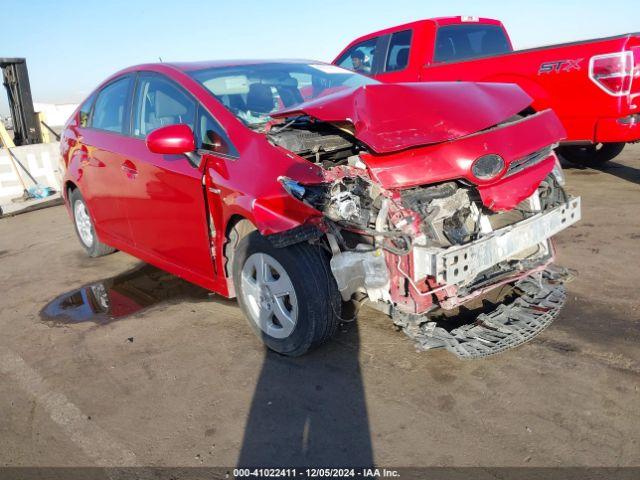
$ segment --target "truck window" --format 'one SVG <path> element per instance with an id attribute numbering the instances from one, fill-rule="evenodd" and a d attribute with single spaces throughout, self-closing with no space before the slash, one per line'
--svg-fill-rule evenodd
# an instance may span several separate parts
<path id="1" fill-rule="evenodd" d="M 342 56 L 337 63 L 340 67 L 364 74 L 370 74 L 376 47 L 378 40 L 378 36 L 359 43 L 353 46 L 346 52 Z"/>
<path id="2" fill-rule="evenodd" d="M 438 28 L 437 32 L 434 56 L 434 62 L 443 62 L 474 58 L 477 57 L 512 52 L 504 30 L 500 26 L 494 25 L 451 25 Z"/>
<path id="3" fill-rule="evenodd" d="M 385 72 L 387 72 L 403 70 L 408 64 L 412 33 L 412 30 L 403 30 L 405 31 L 396 32 L 392 34 L 389 45 L 385 66 Z"/>

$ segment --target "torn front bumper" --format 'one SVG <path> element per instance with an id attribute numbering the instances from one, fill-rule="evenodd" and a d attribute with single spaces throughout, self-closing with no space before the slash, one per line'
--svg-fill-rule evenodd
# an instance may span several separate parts
<path id="1" fill-rule="evenodd" d="M 393 322 L 402 328 L 405 334 L 416 342 L 416 347 L 420 350 L 427 350 L 437 348 L 444 348 L 461 358 L 471 359 L 489 356 L 520 345 L 529 341 L 549 326 L 558 315 L 566 299 L 565 289 L 562 283 L 567 280 L 567 271 L 548 269 L 517 281 L 514 288 L 522 293 L 513 303 L 498 305 L 492 312 L 480 314 L 474 322 L 463 325 L 450 331 L 420 315 L 397 314 Z"/>
<path id="2" fill-rule="evenodd" d="M 573 197 L 566 203 L 546 212 L 537 214 L 510 226 L 494 231 L 473 242 L 444 249 L 414 245 L 413 256 L 413 278 L 416 282 L 428 276 L 434 277 L 439 284 L 464 285 L 471 283 L 478 275 L 503 261 L 508 260 L 537 245 L 546 243 L 549 238 L 578 221 L 581 215 L 580 197 Z"/>

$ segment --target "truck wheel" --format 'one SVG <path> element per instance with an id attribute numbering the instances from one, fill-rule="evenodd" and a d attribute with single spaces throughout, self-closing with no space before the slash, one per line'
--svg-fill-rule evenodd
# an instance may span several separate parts
<path id="1" fill-rule="evenodd" d="M 276 249 L 267 238 L 255 230 L 241 240 L 233 258 L 233 280 L 239 304 L 254 331 L 271 350 L 287 356 L 299 356 L 327 341 L 335 334 L 339 321 L 341 298 L 330 270 L 327 252 L 318 247 L 304 243 Z"/>
<path id="2" fill-rule="evenodd" d="M 84 247 L 90 257 L 100 257 L 115 252 L 115 249 L 99 241 L 94 228 L 92 220 L 85 202 L 78 189 L 70 191 L 69 198 L 76 232 L 80 240 L 81 245 Z"/>
<path id="3" fill-rule="evenodd" d="M 621 153 L 626 143 L 599 143 L 591 145 L 579 145 L 563 146 L 558 148 L 560 155 L 567 160 L 573 163 L 589 166 L 599 166 L 614 158 Z"/>

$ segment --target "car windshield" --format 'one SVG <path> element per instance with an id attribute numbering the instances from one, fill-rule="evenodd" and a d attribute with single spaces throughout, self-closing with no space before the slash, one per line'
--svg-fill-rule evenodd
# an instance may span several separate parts
<path id="1" fill-rule="evenodd" d="M 347 88 L 353 88 L 369 84 L 380 83 L 373 79 L 333 65 L 317 63 L 264 63 L 227 67 L 220 67 L 190 72 L 191 76 L 205 87 L 229 110 L 238 118 L 251 128 L 258 128 L 270 120 L 271 113 L 294 106 L 303 102 Z"/>

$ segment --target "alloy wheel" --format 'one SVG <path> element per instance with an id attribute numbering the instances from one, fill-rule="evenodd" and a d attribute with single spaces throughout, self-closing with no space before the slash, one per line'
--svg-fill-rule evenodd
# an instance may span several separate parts
<path id="1" fill-rule="evenodd" d="M 270 336 L 278 339 L 287 338 L 293 331 L 296 325 L 298 314 L 298 304 L 294 288 L 290 278 L 283 266 L 273 257 L 265 253 L 255 253 L 248 257 L 242 269 L 241 276 L 241 294 L 252 321 L 265 333 Z"/>
<path id="2" fill-rule="evenodd" d="M 81 200 L 77 200 L 74 205 L 74 217 L 76 226 L 81 240 L 86 247 L 90 248 L 93 244 L 94 239 L 92 223 L 85 205 Z"/>

